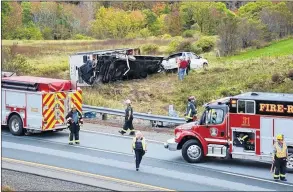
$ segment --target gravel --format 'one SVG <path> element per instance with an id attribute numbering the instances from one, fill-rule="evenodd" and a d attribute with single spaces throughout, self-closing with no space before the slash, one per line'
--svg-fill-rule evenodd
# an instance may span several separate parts
<path id="1" fill-rule="evenodd" d="M 46 177 L 34 175 L 32 174 L 15 171 L 10 170 L 6 169 L 2 169 L 2 186 L 9 186 L 14 191 L 110 191 L 104 189 L 76 183 L 54 179 Z"/>

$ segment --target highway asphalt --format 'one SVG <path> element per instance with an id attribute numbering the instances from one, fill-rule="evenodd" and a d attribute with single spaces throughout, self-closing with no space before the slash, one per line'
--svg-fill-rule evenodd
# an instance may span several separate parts
<path id="1" fill-rule="evenodd" d="M 269 171 L 271 165 L 247 161 L 232 160 L 228 161 L 211 159 L 199 164 L 188 164 L 182 158 L 180 151 L 173 152 L 166 150 L 161 142 L 148 142 L 148 151 L 142 161 L 140 171 L 135 171 L 134 155 L 131 152 L 131 138 L 127 137 L 81 131 L 80 134 L 81 145 L 68 146 L 68 132 L 46 133 L 36 135 L 19 137 L 11 135 L 7 129 L 2 129 L 2 157 L 43 164 L 74 170 L 116 178 L 133 182 L 155 186 L 172 190 L 187 191 L 228 191 L 232 190 L 247 191 L 293 191 L 293 174 L 287 174 L 288 182 L 276 182 L 272 180 L 272 175 Z"/>

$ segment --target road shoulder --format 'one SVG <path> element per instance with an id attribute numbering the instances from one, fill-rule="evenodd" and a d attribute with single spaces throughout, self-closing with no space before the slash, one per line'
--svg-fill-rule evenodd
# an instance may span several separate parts
<path id="1" fill-rule="evenodd" d="M 28 162 L 10 159 L 6 158 L 2 158 L 2 168 L 4 169 L 16 171 L 45 177 L 55 179 L 71 182 L 77 183 L 94 187 L 101 188 L 114 191 L 144 191 L 159 190 L 154 186 L 150 186 L 138 183 L 107 177 L 78 171 L 67 169 L 50 166 Z"/>

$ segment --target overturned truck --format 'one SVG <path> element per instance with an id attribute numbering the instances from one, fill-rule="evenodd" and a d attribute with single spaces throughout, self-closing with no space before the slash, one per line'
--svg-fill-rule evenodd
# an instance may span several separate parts
<path id="1" fill-rule="evenodd" d="M 146 78 L 150 74 L 159 72 L 163 70 L 162 62 L 164 57 L 162 56 L 150 56 L 140 55 L 140 51 L 137 47 L 136 49 L 130 48 L 124 49 L 102 50 L 98 51 L 84 52 L 76 53 L 70 56 L 69 60 L 70 70 L 70 78 L 77 83 L 78 86 L 91 86 L 95 84 L 102 83 L 107 83 L 122 80 L 128 80 L 133 79 Z"/>

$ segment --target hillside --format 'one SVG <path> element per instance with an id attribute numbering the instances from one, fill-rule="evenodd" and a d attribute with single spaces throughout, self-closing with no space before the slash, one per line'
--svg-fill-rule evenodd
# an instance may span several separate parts
<path id="1" fill-rule="evenodd" d="M 218 59 L 211 53 L 205 55 L 210 62 L 210 68 L 206 71 L 200 70 L 194 71 L 181 82 L 177 81 L 177 74 L 162 74 L 154 75 L 146 79 L 122 82 L 118 82 L 113 84 L 101 85 L 95 88 L 90 88 L 84 89 L 84 99 L 87 104 L 116 108 L 123 108 L 123 100 L 127 98 L 132 99 L 135 111 L 146 112 L 151 111 L 155 114 L 160 114 L 167 115 L 168 104 L 173 104 L 176 110 L 182 115 L 185 109 L 186 101 L 187 96 L 192 95 L 196 96 L 200 105 L 213 99 L 220 98 L 226 96 L 240 93 L 242 91 L 263 91 L 292 93 L 293 91 L 293 54 L 293 39 L 289 39 L 274 43 L 269 46 L 262 49 L 249 50 L 238 55 L 230 57 Z"/>
<path id="2" fill-rule="evenodd" d="M 210 65 L 207 71 L 199 70 L 193 71 L 185 78 L 183 82 L 179 82 L 176 74 L 158 74 L 152 75 L 145 79 L 119 82 L 108 84 L 102 84 L 92 88 L 83 88 L 84 92 L 83 96 L 85 104 L 114 108 L 123 109 L 123 101 L 128 98 L 132 100 L 135 111 L 166 115 L 168 114 L 168 105 L 173 104 L 176 110 L 181 116 L 184 112 L 186 103 L 186 98 L 190 95 L 195 95 L 200 105 L 213 99 L 220 98 L 229 95 L 237 94 L 243 91 L 268 91 L 293 93 L 293 81 L 289 79 L 293 77 L 293 38 L 272 43 L 268 46 L 261 49 L 249 49 L 237 55 L 226 57 L 218 58 L 214 52 L 206 53 L 202 56 L 208 59 Z M 10 62 L 10 68 L 16 69 L 23 74 L 68 79 L 69 77 L 68 62 L 68 55 L 73 52 L 102 49 L 128 47 L 137 47 L 149 43 L 156 43 L 160 50 L 166 46 L 170 40 L 155 39 L 144 39 L 131 41 L 119 40 L 89 41 L 26 41 L 20 42 L 16 45 L 13 45 L 12 41 L 3 41 L 3 45 L 10 45 L 11 49 L 8 55 L 4 55 L 3 58 L 9 59 L 12 54 L 14 57 Z M 163 56 L 168 54 L 162 52 Z"/>

